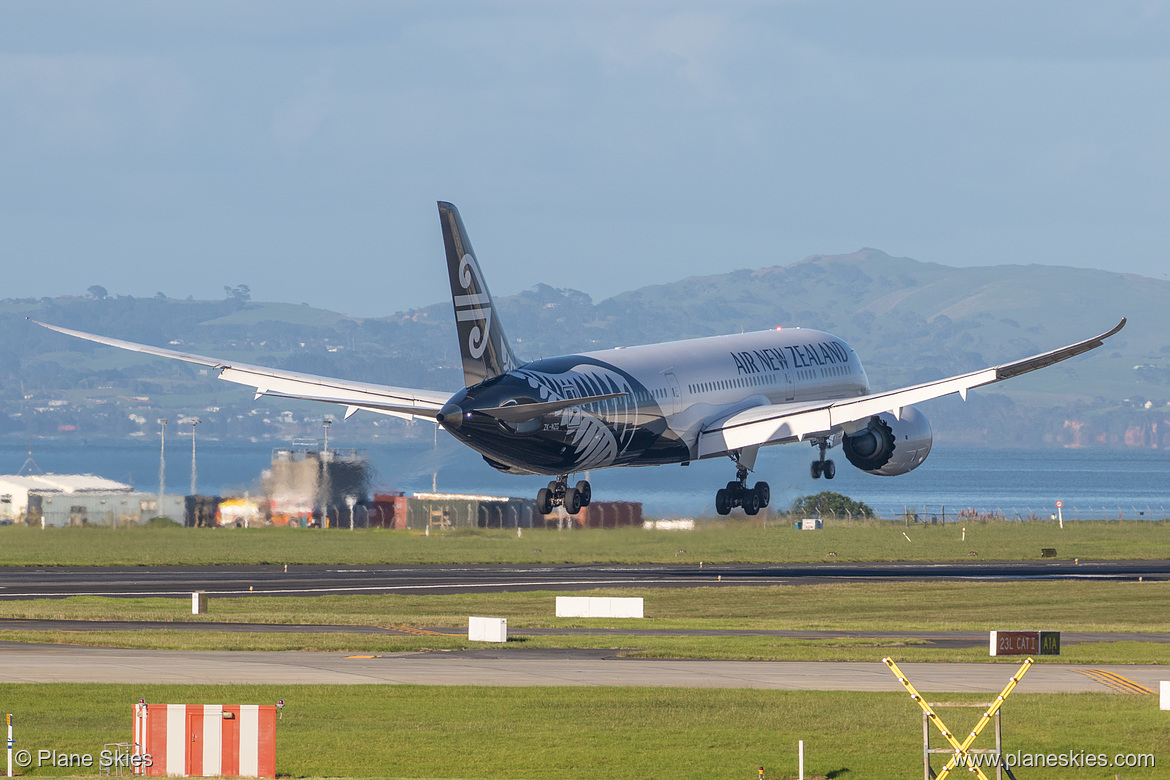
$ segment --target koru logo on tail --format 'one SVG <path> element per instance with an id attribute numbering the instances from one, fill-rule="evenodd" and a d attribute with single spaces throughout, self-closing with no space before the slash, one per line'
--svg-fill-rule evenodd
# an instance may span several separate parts
<path id="1" fill-rule="evenodd" d="M 458 322 L 473 321 L 481 323 L 473 328 L 468 337 L 467 345 L 470 355 L 477 359 L 481 358 L 488 344 L 491 319 L 491 302 L 475 258 L 470 254 L 464 254 L 460 261 L 458 272 L 460 282 L 464 290 L 468 290 L 470 294 L 454 296 L 454 305 Z"/>

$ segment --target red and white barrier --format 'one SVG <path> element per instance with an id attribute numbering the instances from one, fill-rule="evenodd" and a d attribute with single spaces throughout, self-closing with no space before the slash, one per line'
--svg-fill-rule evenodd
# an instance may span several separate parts
<path id="1" fill-rule="evenodd" d="M 141 703 L 135 706 L 133 772 L 149 776 L 204 777 L 221 776 L 275 778 L 275 743 L 276 705 L 149 705 Z"/>

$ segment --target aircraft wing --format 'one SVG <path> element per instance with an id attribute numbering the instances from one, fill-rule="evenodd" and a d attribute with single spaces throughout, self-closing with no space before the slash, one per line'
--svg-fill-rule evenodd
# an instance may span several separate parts
<path id="1" fill-rule="evenodd" d="M 702 428 L 698 441 L 698 458 L 718 456 L 748 447 L 802 440 L 814 436 L 825 436 L 841 432 L 850 424 L 867 420 L 874 415 L 886 412 L 899 416 L 903 407 L 957 392 L 965 400 L 970 389 L 1004 380 L 1055 364 L 1101 346 L 1105 340 L 1120 331 L 1126 324 L 1124 317 L 1114 329 L 1090 339 L 1020 360 L 953 377 L 886 392 L 853 398 L 789 404 L 766 404 L 710 419 Z"/>
<path id="2" fill-rule="evenodd" d="M 219 379 L 255 388 L 257 399 L 263 396 L 320 401 L 345 406 L 347 418 L 360 409 L 408 419 L 419 417 L 433 420 L 451 394 L 443 392 L 402 388 L 356 382 L 228 361 L 96 335 L 31 320 L 34 324 L 63 334 L 118 348 L 205 366 L 219 371 Z"/>

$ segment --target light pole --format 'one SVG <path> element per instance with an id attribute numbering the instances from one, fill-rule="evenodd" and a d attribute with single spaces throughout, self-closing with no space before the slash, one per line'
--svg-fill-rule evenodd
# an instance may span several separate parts
<path id="1" fill-rule="evenodd" d="M 197 478 L 196 455 L 196 426 L 201 422 L 197 417 L 191 420 L 192 430 L 192 454 L 191 477 L 190 495 L 196 495 Z"/>
<path id="2" fill-rule="evenodd" d="M 321 461 L 322 527 L 329 528 L 329 503 L 331 496 L 331 489 L 329 469 L 330 458 L 328 444 L 329 430 L 332 420 L 324 417 L 323 421 L 324 433 L 324 446 Z"/>
<path id="3" fill-rule="evenodd" d="M 159 490 L 157 512 L 156 516 L 161 517 L 164 493 L 165 493 L 165 431 L 167 422 L 167 418 L 159 418 L 160 430 L 160 455 L 159 478 Z"/>

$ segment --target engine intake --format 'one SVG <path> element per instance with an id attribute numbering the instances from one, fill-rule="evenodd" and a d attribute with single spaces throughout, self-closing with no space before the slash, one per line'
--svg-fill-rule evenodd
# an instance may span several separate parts
<path id="1" fill-rule="evenodd" d="M 907 473 L 922 464 L 928 455 L 932 445 L 932 433 L 928 420 L 918 409 L 912 406 L 902 408 L 900 418 L 888 412 L 871 417 L 866 427 L 857 433 L 844 436 L 841 449 L 851 464 L 868 473 L 885 476 L 894 476 Z"/>

